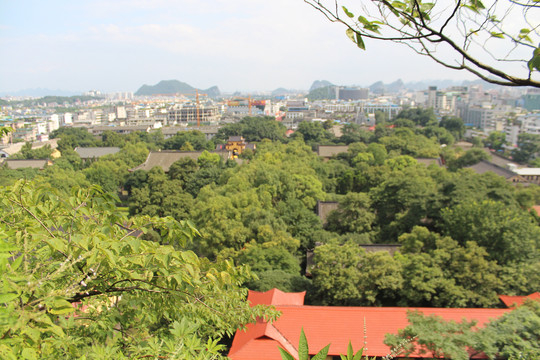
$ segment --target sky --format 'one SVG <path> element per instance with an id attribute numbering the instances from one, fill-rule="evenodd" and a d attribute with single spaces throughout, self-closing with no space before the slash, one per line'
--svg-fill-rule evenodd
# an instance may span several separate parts
<path id="1" fill-rule="evenodd" d="M 401 78 L 404 82 L 437 79 L 474 79 L 464 73 L 448 70 L 426 58 L 414 54 L 404 46 L 386 42 L 366 41 L 367 51 L 360 50 L 348 39 L 342 26 L 330 22 L 302 0 L 7 0 L 0 0 L 0 92 L 18 91 L 23 89 L 42 88 L 76 91 L 99 90 L 104 92 L 135 91 L 144 84 L 153 85 L 162 80 L 176 79 L 202 89 L 217 85 L 222 92 L 247 91 L 267 91 L 282 87 L 290 89 L 309 89 L 314 80 L 327 80 L 337 85 L 354 85 L 367 86 L 377 81 L 388 83 Z"/>

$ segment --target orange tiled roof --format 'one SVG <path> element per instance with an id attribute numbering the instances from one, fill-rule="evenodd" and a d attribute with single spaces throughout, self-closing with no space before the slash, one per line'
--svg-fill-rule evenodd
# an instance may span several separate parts
<path id="1" fill-rule="evenodd" d="M 525 300 L 529 299 L 536 300 L 540 300 L 540 292 L 536 292 L 526 296 L 515 296 L 503 295 L 499 295 L 500 300 L 508 307 L 511 308 L 522 305 L 523 304 Z"/>
<path id="2" fill-rule="evenodd" d="M 329 343 L 331 344 L 328 355 L 335 356 L 346 353 L 349 340 L 351 341 L 354 349 L 359 349 L 364 346 L 364 323 L 366 327 L 366 347 L 368 356 L 386 356 L 391 350 L 383 342 L 386 333 L 395 333 L 408 325 L 407 314 L 408 310 L 417 310 L 427 315 L 437 315 L 446 320 L 460 321 L 464 319 L 477 321 L 479 326 L 509 311 L 509 309 L 452 309 L 448 308 L 362 307 L 337 307 L 290 305 L 281 304 L 274 307 L 283 314 L 272 324 L 261 322 L 248 325 L 246 331 L 237 331 L 228 356 L 234 360 L 250 360 L 254 359 L 267 360 L 281 360 L 278 347 L 284 348 L 295 356 L 302 327 L 309 342 L 310 353 L 314 354 Z M 262 299 L 264 293 L 257 293 L 258 299 Z M 247 300 L 251 301 L 253 296 L 251 291 Z M 423 357 L 415 354 L 410 357 Z M 275 295 L 277 291 L 271 290 Z"/>
<path id="3" fill-rule="evenodd" d="M 303 305 L 306 292 L 291 293 L 287 293 L 280 290 L 275 288 L 265 292 L 260 292 L 249 290 L 248 297 L 248 301 L 250 301 L 252 305 L 262 304 L 281 305 Z"/>

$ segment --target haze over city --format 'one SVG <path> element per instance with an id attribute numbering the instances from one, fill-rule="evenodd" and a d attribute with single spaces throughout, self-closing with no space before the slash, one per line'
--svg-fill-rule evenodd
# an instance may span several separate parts
<path id="1" fill-rule="evenodd" d="M 245 0 L 225 1 L 220 0 L 204 1 L 185 0 L 174 2 L 158 0 L 68 2 L 64 0 L 0 2 L 0 94 L 35 88 L 42 88 L 81 91 L 96 89 L 107 92 L 118 91 L 136 91 L 142 84 L 154 84 L 165 79 L 178 79 L 201 89 L 216 85 L 224 92 L 238 91 L 271 90 L 280 87 L 295 89 L 308 89 L 315 79 L 325 79 L 337 84 L 366 86 L 376 81 L 391 82 L 401 78 L 404 82 L 435 79 L 473 79 L 470 75 L 448 70 L 428 59 L 412 54 L 406 47 L 390 43 L 366 41 L 367 51 L 361 51 L 347 38 L 342 27 L 329 22 L 320 14 L 302 1 L 279 0 L 254 2 Z"/>

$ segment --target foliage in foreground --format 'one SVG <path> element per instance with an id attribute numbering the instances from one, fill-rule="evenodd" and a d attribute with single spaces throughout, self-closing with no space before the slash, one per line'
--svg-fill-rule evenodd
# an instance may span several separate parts
<path id="1" fill-rule="evenodd" d="M 540 303 L 531 301 L 487 324 L 482 329 L 475 329 L 476 322 L 463 320 L 462 322 L 446 321 L 436 316 L 425 316 L 419 312 L 415 311 L 408 313 L 409 326 L 395 334 L 387 334 L 385 341 L 386 344 L 393 347 L 407 341 L 408 343 L 405 349 L 406 355 L 414 352 L 422 354 L 433 354 L 433 356 L 458 360 L 468 360 L 471 355 L 483 353 L 490 359 L 513 359 L 534 360 L 540 358 Z"/>
<path id="2" fill-rule="evenodd" d="M 221 358 L 219 339 L 233 334 L 237 327 L 252 321 L 258 316 L 272 315 L 263 307 L 250 308 L 245 301 L 245 290 L 239 286 L 251 277 L 250 271 L 226 261 L 214 263 L 196 256 L 193 252 L 180 250 L 198 232 L 187 222 L 179 222 L 171 218 L 134 217 L 129 220 L 118 213 L 113 198 L 96 188 L 74 190 L 70 196 L 60 196 L 50 187 L 32 189 L 32 185 L 20 182 L 10 188 L 0 188 L 0 359 L 74 358 L 99 358 L 130 359 L 165 356 L 169 359 L 200 359 Z M 164 245 L 142 240 L 136 236 L 151 230 L 160 232 Z"/>
<path id="3" fill-rule="evenodd" d="M 310 360 L 308 344 L 303 328 L 302 328 L 299 341 L 298 352 L 298 360 Z M 310 359 L 315 360 L 321 360 L 326 359 L 329 350 L 330 344 L 328 344 L 315 355 Z M 279 348 L 281 354 L 282 360 L 295 360 L 295 357 L 285 350 L 281 348 Z"/>

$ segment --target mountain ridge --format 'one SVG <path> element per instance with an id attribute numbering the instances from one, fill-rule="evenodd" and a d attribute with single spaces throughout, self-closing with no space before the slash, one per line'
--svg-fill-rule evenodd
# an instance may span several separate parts
<path id="1" fill-rule="evenodd" d="M 204 93 L 211 97 L 215 97 L 220 95 L 221 93 L 217 86 L 213 86 L 205 90 L 203 89 L 198 89 L 186 83 L 182 82 L 178 80 L 161 80 L 160 82 L 154 85 L 149 85 L 145 84 L 140 87 L 135 94 L 137 96 L 165 94 L 193 94 L 197 91 Z"/>

